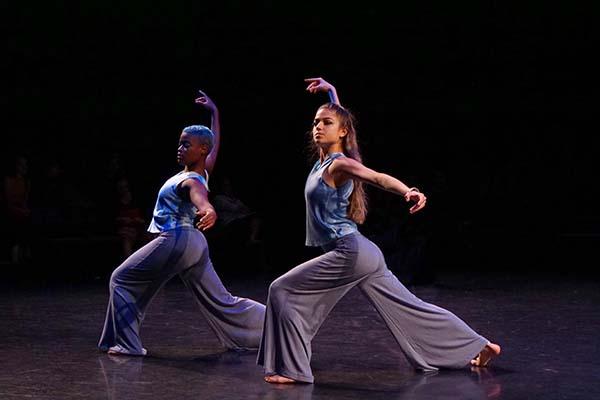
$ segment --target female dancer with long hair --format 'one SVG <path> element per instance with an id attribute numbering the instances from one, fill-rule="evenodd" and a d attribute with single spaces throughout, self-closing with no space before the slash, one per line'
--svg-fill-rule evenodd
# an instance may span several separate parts
<path id="1" fill-rule="evenodd" d="M 208 177 L 215 165 L 220 141 L 220 130 L 218 109 L 212 100 L 200 91 L 201 96 L 194 101 L 212 113 L 211 129 L 201 125 L 194 125 L 184 128 L 180 136 L 177 159 L 184 169 L 166 181 L 159 191 L 149 231 L 160 235 L 127 258 L 113 273 L 110 280 L 110 297 L 103 331 L 98 346 L 102 350 L 114 355 L 147 355 L 139 336 L 139 331 L 146 309 L 158 291 L 174 276 L 178 275 L 196 299 L 204 316 L 225 348 L 237 350 L 258 348 L 262 330 L 265 309 L 264 305 L 249 299 L 232 296 L 223 285 L 212 266 L 206 240 L 201 231 L 211 228 L 216 220 L 215 210 L 208 200 Z M 196 215 L 200 219 L 195 222 Z"/>
<path id="2" fill-rule="evenodd" d="M 449 311 L 421 300 L 411 293 L 387 268 L 382 253 L 377 246 L 360 234 L 356 225 L 364 222 L 368 208 L 362 184 L 367 183 L 387 191 L 403 196 L 407 202 L 415 202 L 408 212 L 415 213 L 425 206 L 427 197 L 417 189 L 409 187 L 396 178 L 370 169 L 362 164 L 356 136 L 354 117 L 348 110 L 341 106 L 335 88 L 321 78 L 309 78 L 307 90 L 312 93 L 327 91 L 332 102 L 323 105 L 318 109 L 313 122 L 312 141 L 318 153 L 318 159 L 308 176 L 305 187 L 306 211 L 306 246 L 321 246 L 325 253 L 296 267 L 277 279 L 270 285 L 263 333 L 257 363 L 264 366 L 266 382 L 274 383 L 314 382 L 310 366 L 311 342 L 319 328 L 336 303 L 354 286 L 358 286 L 381 316 L 409 361 L 415 368 L 423 370 L 436 370 L 440 368 L 461 368 L 469 365 L 486 366 L 491 359 L 500 353 L 500 347 L 475 332 L 464 322 Z"/>

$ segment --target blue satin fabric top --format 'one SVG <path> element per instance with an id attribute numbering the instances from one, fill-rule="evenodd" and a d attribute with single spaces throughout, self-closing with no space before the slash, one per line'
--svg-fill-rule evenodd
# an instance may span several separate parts
<path id="1" fill-rule="evenodd" d="M 349 199 L 354 187 L 352 180 L 348 180 L 345 184 L 337 188 L 330 187 L 322 178 L 323 171 L 337 158 L 345 157 L 343 153 L 333 153 L 322 161 L 317 161 L 308 176 L 305 187 L 306 213 L 306 246 L 320 246 L 339 238 L 357 231 L 357 224 L 349 218 L 347 213 L 349 204 Z"/>
<path id="2" fill-rule="evenodd" d="M 182 171 L 167 180 L 160 189 L 153 213 L 153 217 L 148 229 L 148 232 L 157 233 L 183 227 L 189 227 L 194 228 L 194 220 L 197 209 L 190 201 L 183 198 L 178 194 L 178 187 L 185 179 L 196 179 L 208 189 L 207 180 L 201 175 L 196 172 L 184 172 Z"/>

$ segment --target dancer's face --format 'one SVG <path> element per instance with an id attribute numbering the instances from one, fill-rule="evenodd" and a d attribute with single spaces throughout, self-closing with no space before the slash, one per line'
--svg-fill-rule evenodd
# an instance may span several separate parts
<path id="1" fill-rule="evenodd" d="M 327 147 L 333 144 L 341 143 L 343 138 L 347 133 L 346 129 L 341 128 L 340 123 L 340 119 L 334 111 L 324 108 L 320 108 L 317 112 L 313 124 L 312 134 L 314 142 L 320 147 Z"/>
<path id="2" fill-rule="evenodd" d="M 180 165 L 187 166 L 194 164 L 206 157 L 208 153 L 208 145 L 204 144 L 197 136 L 184 132 L 181 133 L 177 154 L 177 160 Z"/>

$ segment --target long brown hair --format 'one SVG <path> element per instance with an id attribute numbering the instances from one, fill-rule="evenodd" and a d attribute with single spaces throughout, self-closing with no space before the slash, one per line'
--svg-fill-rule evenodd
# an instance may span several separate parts
<path id="1" fill-rule="evenodd" d="M 357 141 L 356 124 L 356 120 L 353 114 L 347 109 L 334 103 L 327 103 L 318 108 L 321 109 L 327 109 L 333 111 L 339 119 L 341 129 L 345 129 L 347 133 L 342 139 L 342 146 L 344 155 L 357 161 L 362 163 L 362 159 Z M 358 180 L 354 180 L 354 186 L 353 191 L 350 197 L 350 203 L 348 211 L 348 217 L 358 224 L 362 224 L 365 220 L 367 213 L 367 198 L 363 183 Z M 320 150 L 311 139 L 311 146 L 316 156 L 320 156 Z"/>

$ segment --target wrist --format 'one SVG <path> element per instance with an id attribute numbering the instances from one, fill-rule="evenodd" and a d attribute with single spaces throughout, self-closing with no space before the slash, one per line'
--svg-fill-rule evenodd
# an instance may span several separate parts
<path id="1" fill-rule="evenodd" d="M 420 190 L 416 187 L 410 187 L 404 194 L 403 196 L 406 198 L 411 192 L 415 192 L 420 193 Z"/>
<path id="2" fill-rule="evenodd" d="M 335 88 L 331 87 L 327 92 L 331 103 L 337 103 L 337 94 Z"/>

